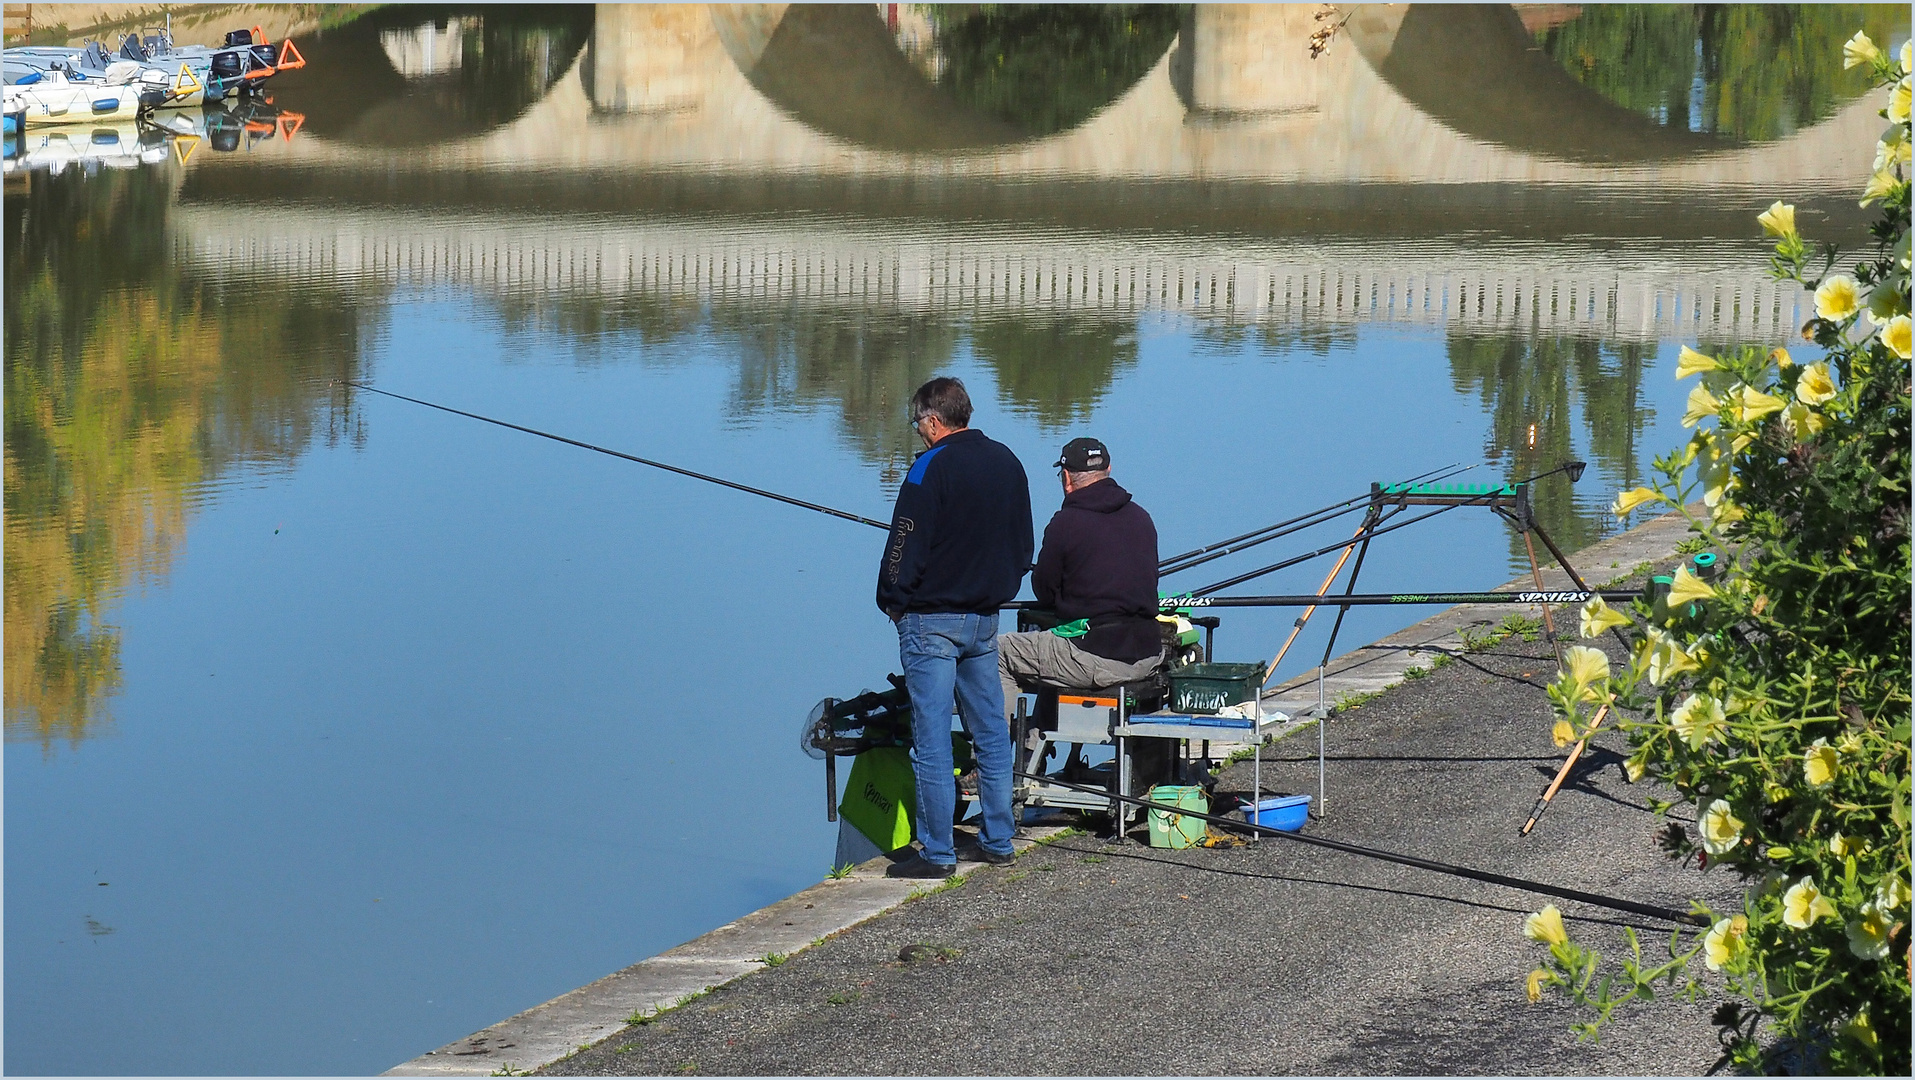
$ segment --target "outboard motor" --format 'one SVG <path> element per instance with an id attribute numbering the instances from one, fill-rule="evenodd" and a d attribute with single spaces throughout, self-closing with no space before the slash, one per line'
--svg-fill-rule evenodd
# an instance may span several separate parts
<path id="1" fill-rule="evenodd" d="M 247 69 L 246 59 L 237 50 L 214 53 L 210 61 L 209 77 L 223 88 L 231 86 L 239 81 Z"/>
<path id="2" fill-rule="evenodd" d="M 253 45 L 253 40 L 250 30 L 242 29 L 228 32 L 225 38 L 224 46 L 230 48 Z"/>
<path id="3" fill-rule="evenodd" d="M 278 60 L 278 48 L 271 44 L 258 44 L 251 46 L 250 52 L 258 63 L 268 68 L 276 67 Z"/>

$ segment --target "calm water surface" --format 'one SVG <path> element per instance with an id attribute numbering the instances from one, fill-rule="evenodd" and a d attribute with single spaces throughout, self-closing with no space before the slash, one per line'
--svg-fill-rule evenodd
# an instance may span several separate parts
<path id="1" fill-rule="evenodd" d="M 1858 240 L 1854 194 L 1879 124 L 1838 61 L 1855 26 L 1899 46 L 1906 8 L 1403 9 L 1351 24 L 1321 62 L 1301 61 L 1308 10 L 1222 8 L 917 13 L 909 6 L 386 10 L 324 27 L 288 21 L 310 66 L 275 80 L 272 103 L 179 119 L 166 162 L 127 171 L 78 163 L 8 181 L 6 219 L 6 1065 L 10 1073 L 378 1072 L 818 881 L 833 852 L 819 769 L 794 743 L 813 701 L 883 683 L 897 646 L 871 599 L 878 532 L 352 389 L 349 378 L 882 518 L 913 452 L 903 403 L 934 372 L 968 382 L 981 428 L 1023 457 L 1041 516 L 1059 499 L 1046 464 L 1069 437 L 1096 434 L 1175 552 L 1456 461 L 1485 483 L 1588 459 L 1583 482 L 1537 489 L 1544 525 L 1572 550 L 1616 531 L 1606 505 L 1681 437 L 1676 348 L 1791 341 L 1801 299 L 1767 282 L 1753 215 L 1782 194 L 1816 236 Z M 1378 591 L 1488 588 L 1516 573 L 1520 546 L 1491 515 L 1456 513 L 1377 541 L 1363 576 Z M 1226 659 L 1272 655 L 1292 613 L 1230 613 L 1218 640 Z M 1331 530 L 1168 580 L 1189 588 L 1337 538 Z M 1354 611 L 1344 640 L 1360 645 L 1427 612 Z M 1454 85 L 1456 49 L 1507 56 L 1484 81 Z M 1324 569 L 1309 563 L 1246 588 L 1313 592 Z M 1288 666 L 1301 672 L 1330 622 L 1316 620 Z"/>

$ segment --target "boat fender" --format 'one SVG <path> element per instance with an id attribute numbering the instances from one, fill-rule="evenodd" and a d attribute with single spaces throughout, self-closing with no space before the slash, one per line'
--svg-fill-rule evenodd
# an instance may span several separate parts
<path id="1" fill-rule="evenodd" d="M 110 98 L 95 99 L 92 103 L 93 112 L 110 112 L 121 108 L 121 99 L 117 98 Z"/>
<path id="2" fill-rule="evenodd" d="M 41 81 L 43 72 L 38 71 L 34 71 L 14 81 L 13 85 L 30 85 Z"/>

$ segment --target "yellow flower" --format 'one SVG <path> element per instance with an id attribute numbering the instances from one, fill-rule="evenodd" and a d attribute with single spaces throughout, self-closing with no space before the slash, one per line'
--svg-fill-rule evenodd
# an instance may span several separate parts
<path id="1" fill-rule="evenodd" d="M 1691 572 L 1687 564 L 1683 564 L 1676 569 L 1667 600 L 1668 605 L 1673 609 L 1692 602 L 1716 599 L 1717 594 L 1713 587 L 1702 581 Z"/>
<path id="2" fill-rule="evenodd" d="M 1835 397 L 1836 391 L 1826 362 L 1817 362 L 1804 367 L 1795 387 L 1795 395 L 1800 402 L 1809 405 L 1819 405 Z"/>
<path id="3" fill-rule="evenodd" d="M 1649 636 L 1642 645 L 1648 652 L 1647 674 L 1652 684 L 1658 686 L 1684 672 L 1700 670 L 1700 664 L 1676 642 L 1674 637 L 1663 631 L 1652 629 Z"/>
<path id="4" fill-rule="evenodd" d="M 1811 786 L 1818 787 L 1826 786 L 1835 778 L 1838 768 L 1838 756 L 1836 750 L 1828 745 L 1826 739 L 1817 739 L 1805 753 L 1804 770 L 1804 778 Z"/>
<path id="5" fill-rule="evenodd" d="M 1689 394 L 1687 400 L 1687 411 L 1682 419 L 1682 426 L 1692 427 L 1702 420 L 1718 415 L 1722 405 L 1703 385 L 1697 385 Z"/>
<path id="6" fill-rule="evenodd" d="M 1840 916 L 1831 902 L 1821 894 L 1812 877 L 1804 877 L 1787 890 L 1783 898 L 1784 913 L 1782 922 L 1795 929 L 1806 929 L 1819 918 Z"/>
<path id="7" fill-rule="evenodd" d="M 1872 1049 L 1878 1045 L 1879 1037 L 1873 1029 L 1866 1008 L 1850 1021 L 1844 1028 L 1845 1033 L 1867 1047 Z"/>
<path id="8" fill-rule="evenodd" d="M 1564 652 L 1564 671 L 1575 684 L 1579 692 L 1607 679 L 1610 673 L 1609 658 L 1601 650 L 1585 646 L 1571 646 Z"/>
<path id="9" fill-rule="evenodd" d="M 1751 387 L 1744 386 L 1738 393 L 1744 419 L 1750 421 L 1757 420 L 1764 416 L 1782 409 L 1786 403 L 1782 398 L 1759 391 Z"/>
<path id="10" fill-rule="evenodd" d="M 1844 735 L 1837 740 L 1835 747 L 1839 754 L 1852 755 L 1859 754 L 1862 750 L 1862 743 L 1859 735 L 1851 732 Z"/>
<path id="11" fill-rule="evenodd" d="M 1888 119 L 1896 123 L 1908 123 L 1910 119 L 1910 77 L 1905 75 L 1891 91 L 1888 108 Z"/>
<path id="12" fill-rule="evenodd" d="M 1682 346 L 1675 375 L 1677 379 L 1682 379 L 1701 372 L 1718 370 L 1719 365 L 1714 358 L 1686 346 Z"/>
<path id="13" fill-rule="evenodd" d="M 1541 999 L 1543 984 L 1548 974 L 1545 970 L 1539 969 L 1531 971 L 1526 979 L 1525 988 L 1526 996 L 1531 1003 L 1538 1003 Z"/>
<path id="14" fill-rule="evenodd" d="M 1910 161 L 1910 145 L 1904 129 L 1901 125 L 1890 125 L 1878 141 L 1877 153 L 1873 166 L 1874 173 L 1891 170 L 1898 165 L 1907 165 Z"/>
<path id="15" fill-rule="evenodd" d="M 1595 638 L 1610 628 L 1630 626 L 1633 622 L 1629 617 L 1609 607 L 1601 597 L 1593 597 L 1581 607 L 1581 633 L 1584 638 Z"/>
<path id="16" fill-rule="evenodd" d="M 1621 517 L 1629 513 L 1642 504 L 1653 501 L 1666 501 L 1660 493 L 1648 487 L 1641 487 L 1619 494 L 1611 508 L 1616 516 Z"/>
<path id="17" fill-rule="evenodd" d="M 1767 235 L 1785 239 L 1796 234 L 1796 227 L 1794 219 L 1795 207 L 1791 204 L 1787 204 L 1778 200 L 1762 214 L 1758 216 L 1758 221 Z"/>
<path id="18" fill-rule="evenodd" d="M 1859 205 L 1865 207 L 1889 194 L 1898 184 L 1896 177 L 1888 169 L 1881 169 L 1872 173 L 1862 195 Z M 1820 297 L 1820 291 L 1818 290 L 1818 302 Z"/>
<path id="19" fill-rule="evenodd" d="M 1790 404 L 1783 412 L 1783 421 L 1788 430 L 1799 440 L 1808 438 L 1830 427 L 1830 421 L 1819 412 L 1799 402 Z"/>
<path id="20" fill-rule="evenodd" d="M 1880 51 L 1864 32 L 1859 31 L 1843 46 L 1844 70 L 1863 65 L 1871 65 L 1882 56 Z"/>
<path id="21" fill-rule="evenodd" d="M 1671 727 L 1690 744 L 1691 750 L 1699 750 L 1708 742 L 1726 735 L 1727 724 L 1726 716 L 1719 702 L 1709 696 L 1692 694 L 1671 713 Z"/>
<path id="22" fill-rule="evenodd" d="M 1736 483 L 1730 460 L 1724 456 L 1719 456 L 1713 452 L 1697 469 L 1697 479 L 1703 484 L 1705 505 L 1713 508 Z M 1740 438 L 1731 444 L 1731 453 L 1739 452 Z"/>
<path id="23" fill-rule="evenodd" d="M 1879 910 L 1890 911 L 1908 906 L 1911 894 L 1910 883 L 1898 874 L 1883 879 L 1876 889 L 1875 904 Z"/>
<path id="24" fill-rule="evenodd" d="M 1911 360 L 1911 321 L 1909 315 L 1899 315 L 1889 320 L 1881 335 L 1882 341 L 1894 355 L 1904 360 Z"/>
<path id="25" fill-rule="evenodd" d="M 1776 363 L 1779 368 L 1786 369 L 1794 363 L 1787 349 L 1780 347 L 1775 347 L 1769 354 L 1769 359 Z"/>
<path id="26" fill-rule="evenodd" d="M 1826 320 L 1837 321 L 1850 317 L 1859 309 L 1859 291 L 1855 279 L 1845 274 L 1833 274 L 1823 280 L 1814 293 L 1817 315 Z"/>
<path id="27" fill-rule="evenodd" d="M 1746 517 L 1746 512 L 1740 507 L 1733 504 L 1725 498 L 1712 508 L 1712 519 L 1718 526 L 1741 520 Z"/>
<path id="28" fill-rule="evenodd" d="M 1845 837 L 1839 833 L 1831 835 L 1828 845 L 1831 852 L 1839 858 L 1846 858 L 1851 855 L 1861 854 L 1865 851 L 1867 846 L 1864 841 L 1855 837 Z"/>
<path id="29" fill-rule="evenodd" d="M 1740 842 L 1743 822 L 1734 816 L 1728 803 L 1721 799 L 1715 799 L 1704 808 L 1698 816 L 1698 829 L 1702 846 L 1709 855 L 1722 855 L 1734 850 Z"/>
<path id="30" fill-rule="evenodd" d="M 1892 923 L 1887 913 L 1871 902 L 1861 906 L 1858 919 L 1846 923 L 1845 928 L 1851 954 L 1866 960 L 1881 960 L 1888 955 Z"/>
<path id="31" fill-rule="evenodd" d="M 1901 49 L 1900 64 L 1901 69 L 1906 74 L 1915 68 L 1915 62 L 1912 62 L 1911 51 L 1911 46 L 1915 45 L 1915 41 L 1906 41 Z"/>
<path id="32" fill-rule="evenodd" d="M 1734 965 L 1745 951 L 1746 917 L 1739 915 L 1717 921 L 1704 937 L 1705 963 L 1710 970 L 1721 970 L 1724 966 Z"/>
<path id="33" fill-rule="evenodd" d="M 1556 747 L 1564 747 L 1577 740 L 1574 728 L 1567 719 L 1557 719 L 1552 728 L 1552 741 Z"/>
<path id="34" fill-rule="evenodd" d="M 1522 932 L 1530 939 L 1550 945 L 1566 943 L 1568 938 L 1559 909 L 1553 904 L 1546 904 L 1541 910 L 1526 916 Z"/>
<path id="35" fill-rule="evenodd" d="M 1625 775 L 1629 783 L 1634 783 L 1640 780 L 1646 771 L 1646 765 L 1642 760 L 1636 757 L 1631 757 L 1624 762 Z"/>

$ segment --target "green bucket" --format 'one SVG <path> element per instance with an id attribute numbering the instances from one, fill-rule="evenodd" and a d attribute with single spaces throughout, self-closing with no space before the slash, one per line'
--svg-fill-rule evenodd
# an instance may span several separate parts
<path id="1" fill-rule="evenodd" d="M 1207 835 L 1207 823 L 1201 819 L 1164 809 L 1152 808 L 1147 814 L 1149 843 L 1154 848 L 1184 849 L 1200 844 Z M 1152 802 L 1172 805 L 1197 814 L 1208 814 L 1209 802 L 1202 786 L 1159 785 L 1150 789 L 1146 797 Z"/>
<path id="2" fill-rule="evenodd" d="M 1168 673 L 1171 691 L 1171 710 L 1178 713 L 1213 714 L 1228 706 L 1250 701 L 1258 694 L 1265 677 L 1265 666 L 1260 663 L 1195 663 L 1172 669 Z"/>

